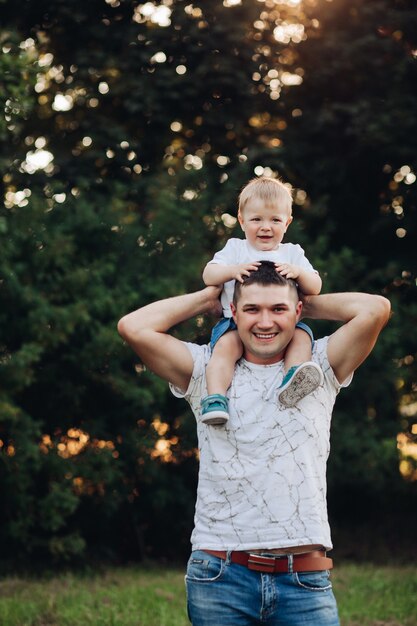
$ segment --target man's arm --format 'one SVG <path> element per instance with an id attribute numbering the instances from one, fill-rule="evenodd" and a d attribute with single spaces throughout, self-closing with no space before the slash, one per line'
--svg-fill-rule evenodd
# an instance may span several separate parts
<path id="1" fill-rule="evenodd" d="M 208 287 L 200 291 L 171 298 L 152 303 L 125 316 L 118 322 L 118 331 L 140 357 L 143 362 L 149 369 L 162 378 L 172 383 L 183 391 L 187 390 L 193 369 L 193 361 L 190 351 L 181 341 L 167 334 L 168 330 L 183 321 L 203 313 L 218 312 L 220 305 L 218 299 L 220 289 L 213 287 Z"/>
<path id="2" fill-rule="evenodd" d="M 342 326 L 329 337 L 328 350 L 328 360 L 339 382 L 343 382 L 366 358 L 372 350 L 381 331 L 388 321 L 390 314 L 390 302 L 385 298 L 381 296 L 362 293 L 339 293 L 304 297 L 303 316 L 314 319 L 324 319 L 345 322 Z"/>

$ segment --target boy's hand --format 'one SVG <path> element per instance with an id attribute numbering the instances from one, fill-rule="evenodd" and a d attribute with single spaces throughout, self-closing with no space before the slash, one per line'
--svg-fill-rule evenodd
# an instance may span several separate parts
<path id="1" fill-rule="evenodd" d="M 296 279 L 300 276 L 301 268 L 295 265 L 284 263 L 276 263 L 275 266 L 278 273 L 285 277 L 289 279 Z"/>
<path id="2" fill-rule="evenodd" d="M 235 273 L 233 278 L 243 284 L 243 276 L 249 276 L 252 271 L 256 271 L 260 264 L 259 260 L 254 262 L 241 264 L 235 266 Z"/>

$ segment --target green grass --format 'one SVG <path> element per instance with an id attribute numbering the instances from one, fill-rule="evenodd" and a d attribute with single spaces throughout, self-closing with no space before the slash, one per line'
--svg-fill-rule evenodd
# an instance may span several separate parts
<path id="1" fill-rule="evenodd" d="M 184 584 L 184 573 L 179 570 L 155 568 L 143 569 L 133 568 L 110 569 L 105 573 L 87 576 L 68 574 L 41 580 L 14 578 L 7 578 L 0 582 L 0 626 L 186 626 L 188 622 L 185 611 Z"/>
<path id="2" fill-rule="evenodd" d="M 413 566 L 375 566 L 368 564 L 361 565 L 345 564 L 336 568 L 332 577 L 334 590 L 338 603 L 341 622 L 342 626 L 417 626 L 417 568 Z"/>
<path id="3" fill-rule="evenodd" d="M 111 568 L 104 572 L 90 575 L 62 574 L 56 577 L 46 577 L 41 579 L 9 577 L 0 580 L 0 626 L 189 626 L 185 608 L 184 571 L 179 569 L 156 567 L 130 567 L 126 568 Z M 398 567 L 344 564 L 338 567 L 333 574 L 334 589 L 338 600 L 342 626 L 417 626 L 417 572 L 415 566 Z"/>

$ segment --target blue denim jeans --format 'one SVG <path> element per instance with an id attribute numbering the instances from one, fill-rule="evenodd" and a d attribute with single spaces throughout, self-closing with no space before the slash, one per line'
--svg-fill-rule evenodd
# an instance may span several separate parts
<path id="1" fill-rule="evenodd" d="M 193 551 L 188 562 L 186 578 L 188 616 L 193 626 L 340 626 L 336 604 L 328 571 L 305 573 L 268 574 L 250 570 L 244 566 L 230 562 L 229 556 L 226 561 L 210 555 L 203 551 Z"/>

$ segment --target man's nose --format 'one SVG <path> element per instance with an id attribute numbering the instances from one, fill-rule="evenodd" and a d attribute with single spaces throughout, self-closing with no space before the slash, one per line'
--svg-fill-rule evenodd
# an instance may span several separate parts
<path id="1" fill-rule="evenodd" d="M 258 328 L 266 329 L 270 329 L 273 325 L 273 322 L 272 317 L 269 311 L 261 311 L 259 315 L 258 324 Z"/>

